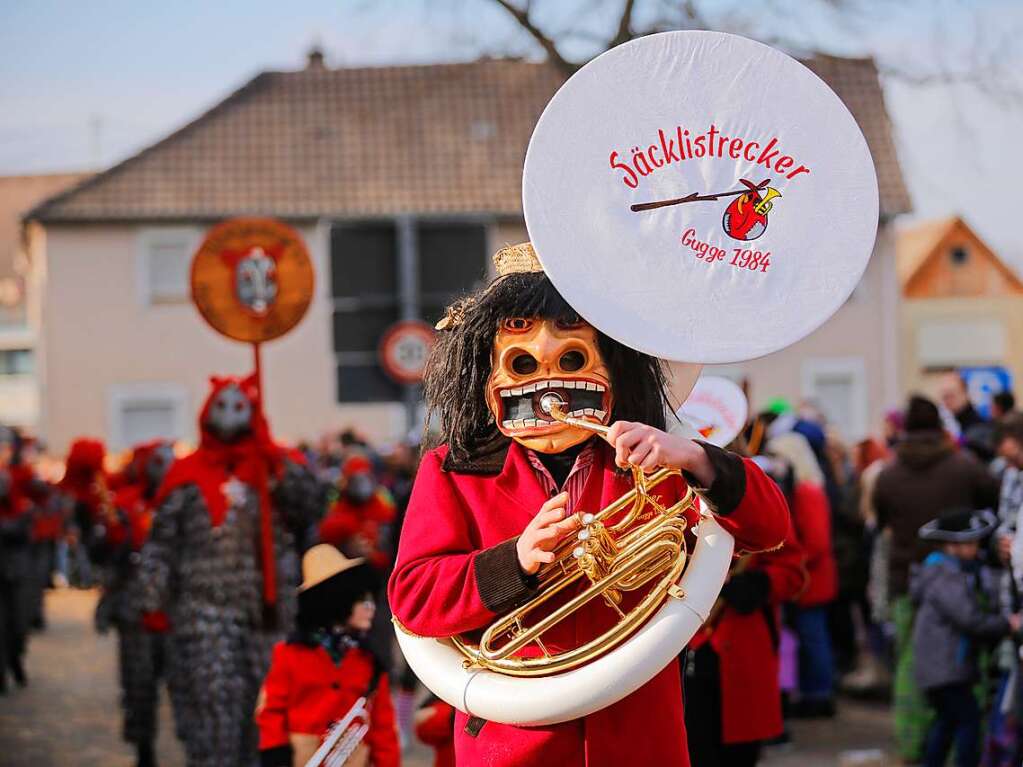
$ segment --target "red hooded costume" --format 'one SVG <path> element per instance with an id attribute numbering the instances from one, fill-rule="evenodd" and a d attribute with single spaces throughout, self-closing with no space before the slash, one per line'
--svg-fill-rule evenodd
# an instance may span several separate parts
<path id="1" fill-rule="evenodd" d="M 356 536 L 360 536 L 369 548 L 369 552 L 353 551 L 352 556 L 365 556 L 376 568 L 385 569 L 389 563 L 388 557 L 379 547 L 381 526 L 393 522 L 395 515 L 395 504 L 386 488 L 378 486 L 365 502 L 357 503 L 344 494 L 335 502 L 319 527 L 320 542 L 331 544 L 344 551 L 348 542 Z M 347 458 L 341 469 L 342 475 L 348 482 L 356 475 L 372 475 L 372 466 L 368 458 L 360 454 Z"/>
<path id="2" fill-rule="evenodd" d="M 275 605 L 277 593 L 274 559 L 271 513 L 268 485 L 271 478 L 278 478 L 282 472 L 284 455 L 299 463 L 305 462 L 301 454 L 277 446 L 270 437 L 269 427 L 262 412 L 255 375 L 243 378 L 214 376 L 210 379 L 212 388 L 199 416 L 200 448 L 174 463 L 158 492 L 155 503 L 158 507 L 174 489 L 186 484 L 194 484 L 199 488 L 209 512 L 211 526 L 215 528 L 222 524 L 228 508 L 228 498 L 224 488 L 232 476 L 257 489 L 260 495 L 260 539 L 264 603 Z M 221 390 L 231 385 L 238 385 L 252 404 L 251 432 L 234 443 L 223 442 L 206 427 L 211 405 Z"/>

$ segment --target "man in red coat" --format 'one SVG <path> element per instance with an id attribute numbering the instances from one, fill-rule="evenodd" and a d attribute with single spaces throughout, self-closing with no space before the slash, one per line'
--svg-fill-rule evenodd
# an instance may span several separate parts
<path id="1" fill-rule="evenodd" d="M 788 517 L 784 499 L 772 481 L 753 464 L 721 449 L 665 433 L 664 381 L 660 361 L 618 343 L 591 327 L 567 304 L 540 269 L 529 244 L 503 249 L 496 257 L 500 278 L 450 309 L 426 373 L 426 395 L 433 414 L 438 415 L 445 444 L 425 455 L 412 493 L 388 593 L 395 618 L 414 634 L 439 637 L 476 632 L 537 593 L 536 574 L 542 564 L 553 562 L 556 544 L 580 525 L 574 512 L 597 511 L 629 490 L 630 478 L 621 470 L 631 464 L 649 470 L 659 466 L 679 468 L 736 541 L 737 550 L 756 551 L 778 547 L 787 535 Z M 632 695 L 581 720 L 531 728 L 473 721 L 459 711 L 455 723 L 455 751 L 458 765 L 560 765 L 596 767 L 627 764 L 688 766 L 679 671 L 672 663 Z M 596 599 L 545 635 L 545 644 L 560 649 L 581 643 L 615 622 L 614 613 Z M 553 421 L 541 405 L 541 396 L 554 392 L 570 414 L 596 424 L 612 424 L 606 442 L 584 430 Z M 656 489 L 663 503 L 673 503 L 687 490 L 680 480 Z"/>

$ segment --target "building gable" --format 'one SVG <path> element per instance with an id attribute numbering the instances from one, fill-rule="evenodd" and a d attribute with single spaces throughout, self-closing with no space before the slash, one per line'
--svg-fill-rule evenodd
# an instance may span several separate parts
<path id="1" fill-rule="evenodd" d="M 987 298 L 1023 295 L 1023 282 L 960 218 L 954 218 L 933 234 L 925 248 L 914 253 L 904 251 L 899 254 L 900 260 L 911 261 L 914 266 L 903 275 L 903 295 L 911 299 L 956 298 Z"/>
<path id="2" fill-rule="evenodd" d="M 487 59 L 469 63 L 360 68 L 325 69 L 320 62 L 298 72 L 265 72 L 180 130 L 66 194 L 50 199 L 28 215 L 44 223 L 212 220 L 238 215 L 269 215 L 292 220 L 327 218 L 373 218 L 407 214 L 521 217 L 521 171 L 532 127 L 565 77 L 551 65 L 526 61 Z M 910 210 L 910 203 L 896 155 L 876 68 L 872 60 L 817 56 L 803 62 L 836 91 L 861 127 L 876 165 L 882 219 Z"/>

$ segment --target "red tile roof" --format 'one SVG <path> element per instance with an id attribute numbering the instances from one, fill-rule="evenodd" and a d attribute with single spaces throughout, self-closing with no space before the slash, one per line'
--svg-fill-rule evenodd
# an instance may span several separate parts
<path id="1" fill-rule="evenodd" d="M 483 60 L 472 63 L 263 73 L 186 127 L 66 194 L 51 199 L 30 215 L 45 222 L 122 220 L 214 219 L 241 214 L 262 214 L 294 219 L 388 215 L 404 213 L 521 216 L 520 186 L 523 156 L 535 122 L 564 77 L 548 65 L 514 60 Z M 892 215 L 910 207 L 893 145 L 876 70 L 871 60 L 820 58 L 805 62 L 837 91 L 862 126 L 877 163 L 883 214 Z"/>

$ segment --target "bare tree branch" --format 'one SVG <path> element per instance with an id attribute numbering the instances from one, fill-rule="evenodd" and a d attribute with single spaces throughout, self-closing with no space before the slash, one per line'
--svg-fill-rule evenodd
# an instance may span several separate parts
<path id="1" fill-rule="evenodd" d="M 544 50 L 550 62 L 569 76 L 578 69 L 579 65 L 571 63 L 562 56 L 554 41 L 535 25 L 531 19 L 528 10 L 528 6 L 524 9 L 517 7 L 507 0 L 494 0 L 514 18 L 525 31 L 529 33 Z"/>
<path id="2" fill-rule="evenodd" d="M 634 0 L 625 0 L 616 33 L 608 44 L 607 48 L 609 49 L 628 41 L 633 38 L 632 26 L 632 18 L 634 7 Z"/>

